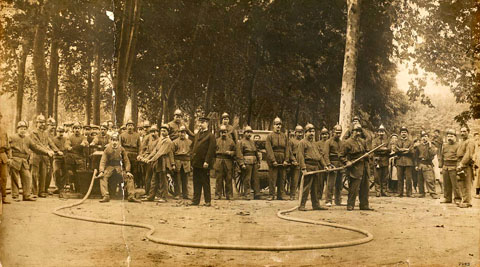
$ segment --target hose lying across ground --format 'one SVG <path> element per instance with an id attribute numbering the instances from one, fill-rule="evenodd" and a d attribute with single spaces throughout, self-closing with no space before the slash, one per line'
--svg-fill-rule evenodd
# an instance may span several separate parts
<path id="1" fill-rule="evenodd" d="M 144 228 L 149 230 L 146 235 L 147 239 L 153 242 L 166 245 L 196 248 L 210 249 L 231 250 L 280 251 L 319 249 L 335 248 L 358 245 L 369 242 L 373 239 L 373 235 L 367 231 L 350 226 L 306 219 L 291 217 L 285 215 L 297 209 L 298 205 L 286 210 L 277 211 L 277 215 L 280 219 L 302 223 L 326 226 L 343 229 L 359 233 L 366 236 L 363 238 L 340 242 L 317 244 L 298 245 L 276 246 L 235 245 L 233 244 L 215 244 L 188 242 L 169 240 L 153 236 L 155 229 L 153 225 L 135 222 L 119 221 L 67 214 L 61 212 L 61 210 L 74 207 L 83 204 L 90 195 L 97 172 L 95 169 L 88 192 L 85 194 L 84 198 L 77 202 L 56 208 L 53 212 L 56 215 L 67 218 L 92 222 L 125 226 Z M 301 187 L 303 187 L 303 176 L 311 173 L 306 173 L 302 175 L 301 183 Z"/>

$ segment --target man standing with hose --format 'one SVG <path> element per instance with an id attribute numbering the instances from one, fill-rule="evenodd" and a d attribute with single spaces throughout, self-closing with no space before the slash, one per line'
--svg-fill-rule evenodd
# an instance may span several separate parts
<path id="1" fill-rule="evenodd" d="M 122 177 L 124 180 L 128 194 L 128 201 L 133 202 L 140 203 L 141 201 L 135 198 L 135 190 L 134 185 L 133 176 L 130 172 L 131 167 L 127 153 L 123 147 L 119 145 L 119 137 L 117 133 L 113 133 L 111 137 L 111 143 L 107 145 L 102 155 L 100 162 L 99 173 L 98 177 L 101 177 L 100 184 L 100 188 L 102 196 L 102 200 L 99 201 L 102 203 L 109 202 L 110 198 L 108 188 L 108 184 L 109 178 L 116 174 L 122 175 Z"/>
<path id="2" fill-rule="evenodd" d="M 300 141 L 298 145 L 297 156 L 301 170 L 304 173 L 312 171 L 318 171 L 322 167 L 328 170 L 328 168 L 324 159 L 324 155 L 315 142 L 315 127 L 311 124 L 307 124 L 305 127 L 305 133 L 306 137 Z M 318 190 L 319 174 L 313 174 L 309 175 L 304 175 L 303 190 L 301 199 L 301 203 L 297 210 L 306 211 L 305 206 L 309 194 L 310 192 L 313 210 L 326 210 L 327 208 L 321 207 L 317 194 Z"/>
<path id="3" fill-rule="evenodd" d="M 267 136 L 265 145 L 267 156 L 267 161 L 269 168 L 269 196 L 268 200 L 273 200 L 276 194 L 277 200 L 282 200 L 287 197 L 284 192 L 284 187 L 286 172 L 286 168 L 288 164 L 288 160 L 290 159 L 290 150 L 288 144 L 288 139 L 286 135 L 281 132 L 282 122 L 280 118 L 276 117 L 273 122 L 274 131 Z"/>
<path id="4" fill-rule="evenodd" d="M 360 124 L 357 124 L 353 126 L 352 137 L 345 141 L 340 153 L 340 158 L 347 168 L 347 174 L 349 178 L 349 189 L 347 205 L 347 210 L 351 212 L 354 208 L 357 195 L 359 196 L 360 206 L 360 210 L 373 210 L 369 207 L 368 196 L 369 190 L 368 167 L 368 158 L 363 158 L 354 163 L 353 161 L 362 156 L 367 152 L 367 148 L 365 142 L 361 137 L 362 133 L 362 128 Z"/>
<path id="5" fill-rule="evenodd" d="M 8 160 L 13 180 L 17 181 L 21 180 L 23 191 L 23 201 L 32 201 L 36 200 L 36 196 L 32 194 L 31 188 L 32 178 L 30 171 L 30 167 L 27 160 L 29 159 L 31 150 L 40 155 L 48 155 L 48 157 L 53 157 L 54 152 L 34 142 L 26 135 L 27 127 L 27 123 L 24 121 L 19 121 L 17 125 L 17 133 L 12 136 L 10 140 L 9 160 Z M 11 189 L 18 192 L 18 187 Z"/>
<path id="6" fill-rule="evenodd" d="M 342 163 L 340 162 L 339 155 L 340 149 L 344 142 L 340 138 L 342 131 L 342 127 L 338 124 L 334 126 L 334 131 L 333 135 L 325 144 L 325 159 L 328 166 L 336 168 L 341 167 Z M 341 199 L 341 193 L 343 185 L 343 180 L 342 182 L 343 175 L 342 171 L 337 171 L 333 172 L 329 172 L 327 175 L 327 183 L 326 198 L 325 200 L 327 208 L 332 205 L 332 200 L 334 194 L 335 197 L 335 205 L 340 206 L 342 202 Z"/>

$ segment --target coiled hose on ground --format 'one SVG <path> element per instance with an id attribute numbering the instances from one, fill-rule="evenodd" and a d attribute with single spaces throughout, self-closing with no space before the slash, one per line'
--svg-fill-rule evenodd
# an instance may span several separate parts
<path id="1" fill-rule="evenodd" d="M 345 247 L 363 244 L 373 240 L 373 235 L 365 230 L 350 226 L 338 224 L 286 216 L 289 213 L 297 209 L 298 205 L 286 210 L 281 210 L 277 212 L 277 217 L 284 220 L 302 223 L 318 225 L 343 229 L 363 234 L 364 238 L 340 242 L 336 242 L 319 244 L 294 245 L 276 246 L 234 245 L 236 244 L 213 244 L 179 241 L 164 239 L 153 236 L 155 229 L 153 225 L 135 222 L 119 221 L 82 216 L 65 214 L 59 211 L 81 205 L 89 197 L 97 174 L 97 170 L 95 170 L 88 191 L 80 201 L 59 207 L 53 210 L 53 214 L 58 216 L 72 219 L 98 223 L 144 228 L 149 230 L 146 235 L 147 239 L 153 242 L 166 245 L 195 248 L 209 249 L 232 250 L 269 251 L 285 251 L 302 250 L 321 249 Z M 303 182 L 303 176 L 306 175 L 321 172 L 320 170 L 315 172 L 307 173 L 302 174 L 300 192 L 302 192 Z M 299 198 L 301 199 L 301 194 Z"/>

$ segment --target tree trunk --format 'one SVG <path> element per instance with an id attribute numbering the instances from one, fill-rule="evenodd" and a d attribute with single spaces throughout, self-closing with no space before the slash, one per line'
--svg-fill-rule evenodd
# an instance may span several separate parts
<path id="1" fill-rule="evenodd" d="M 140 15 L 140 0 L 125 0 L 125 5 L 122 18 L 122 22 L 119 47 L 118 52 L 118 58 L 115 81 L 114 83 L 115 97 L 115 119 L 117 124 L 123 124 L 125 109 L 127 102 L 126 88 L 127 86 L 129 73 L 134 57 L 132 54 L 135 50 L 134 41 L 138 27 L 137 23 Z"/>
<path id="2" fill-rule="evenodd" d="M 102 60 L 100 52 L 100 46 L 98 42 L 98 40 L 95 44 L 94 61 L 94 75 L 93 80 L 94 78 L 93 87 L 93 123 L 96 125 L 100 125 L 100 117 L 101 119 L 100 112 L 100 86 L 101 66 Z"/>
<path id="3" fill-rule="evenodd" d="M 86 123 L 88 126 L 91 122 L 92 112 L 92 92 L 93 88 L 92 75 L 92 64 L 90 57 L 88 58 L 87 67 L 87 88 L 85 100 L 85 113 L 86 111 L 85 118 Z"/>
<path id="4" fill-rule="evenodd" d="M 165 101 L 164 100 L 164 94 L 165 88 L 164 90 L 163 86 L 160 86 L 160 106 L 162 107 L 159 112 L 157 120 L 157 124 L 159 128 L 163 122 L 163 116 L 165 107 L 164 106 Z"/>
<path id="5" fill-rule="evenodd" d="M 23 101 L 24 93 L 25 72 L 26 66 L 26 62 L 29 50 L 29 43 L 27 39 L 24 39 L 22 46 L 21 54 L 18 63 L 18 71 L 17 83 L 16 106 L 16 111 L 15 126 L 22 118 Z"/>
<path id="6" fill-rule="evenodd" d="M 473 62 L 474 76 L 473 89 L 471 94 L 472 98 L 470 110 L 472 111 L 472 119 L 480 119 L 480 1 L 476 0 L 475 5 L 476 11 L 472 14 L 471 38 L 473 50 Z"/>
<path id="7" fill-rule="evenodd" d="M 356 82 L 357 65 L 357 51 L 359 38 L 360 8 L 361 0 L 347 0 L 348 14 L 345 51 L 343 71 L 340 104 L 340 113 L 339 120 L 340 124 L 344 130 L 342 137 L 348 128 L 352 118 L 354 106 Z"/>
<path id="8" fill-rule="evenodd" d="M 58 123 L 58 102 L 59 88 L 58 83 L 56 87 L 55 86 L 54 103 L 54 118 L 57 123 Z"/>
<path id="9" fill-rule="evenodd" d="M 134 85 L 130 88 L 131 110 L 131 118 L 134 123 L 134 125 L 138 126 L 138 104 L 137 91 Z"/>
<path id="10" fill-rule="evenodd" d="M 55 90 L 57 86 L 58 88 L 58 75 L 59 63 L 58 46 L 58 42 L 55 38 L 51 43 L 50 52 L 49 77 L 48 84 L 48 109 L 47 114 L 49 117 L 53 117 L 54 108 L 54 104 Z"/>
<path id="11" fill-rule="evenodd" d="M 36 78 L 37 86 L 37 93 L 36 114 L 46 114 L 47 108 L 47 86 L 48 80 L 46 67 L 45 60 L 44 46 L 46 37 L 47 27 L 47 20 L 45 12 L 44 5 L 42 5 L 39 13 L 38 24 L 36 25 L 34 41 L 33 46 L 33 65 Z"/>
<path id="12" fill-rule="evenodd" d="M 256 65 L 254 71 L 250 80 L 250 82 L 248 90 L 248 100 L 247 119 L 247 124 L 250 125 L 251 125 L 252 121 L 252 115 L 254 100 L 253 95 L 255 82 L 257 74 L 258 69 L 258 65 Z"/>
<path id="13" fill-rule="evenodd" d="M 297 103 L 295 115 L 295 119 L 294 124 L 292 128 L 296 127 L 297 126 L 299 122 L 299 118 L 300 104 L 300 99 L 297 99 Z"/>

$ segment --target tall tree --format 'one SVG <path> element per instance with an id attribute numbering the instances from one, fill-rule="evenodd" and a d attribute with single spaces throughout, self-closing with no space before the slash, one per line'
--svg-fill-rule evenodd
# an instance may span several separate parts
<path id="1" fill-rule="evenodd" d="M 360 8 L 361 0 L 347 0 L 348 18 L 347 22 L 346 39 L 343 73 L 341 92 L 339 122 L 343 129 L 347 129 L 350 124 L 352 118 L 354 107 L 357 70 L 357 54 L 359 38 L 360 18 Z"/>
<path id="2" fill-rule="evenodd" d="M 43 1 L 39 1 L 39 5 L 38 20 L 35 30 L 35 35 L 33 45 L 33 64 L 35 72 L 37 85 L 37 97 L 36 110 L 37 114 L 46 114 L 47 108 L 47 85 L 48 81 L 47 72 L 45 61 L 45 44 L 47 29 L 47 23 L 48 19 L 46 10 L 45 5 L 46 5 Z"/>
<path id="3" fill-rule="evenodd" d="M 135 51 L 134 37 L 138 28 L 137 24 L 140 13 L 140 0 L 125 0 L 123 7 L 122 14 L 119 16 L 114 16 L 120 18 L 121 25 L 119 46 L 117 52 L 117 62 L 114 82 L 115 98 L 115 119 L 118 124 L 122 124 L 124 119 L 125 109 L 127 102 L 127 89 L 129 74 L 134 57 L 132 55 Z"/>

